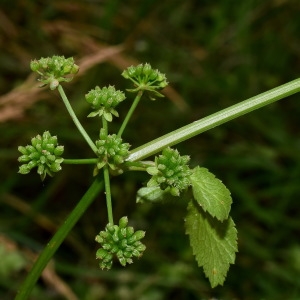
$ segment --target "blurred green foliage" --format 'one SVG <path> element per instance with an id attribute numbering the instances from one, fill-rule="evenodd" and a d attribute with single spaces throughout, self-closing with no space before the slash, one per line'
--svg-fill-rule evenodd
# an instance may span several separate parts
<path id="1" fill-rule="evenodd" d="M 48 91 L 30 104 L 32 99 L 24 98 L 29 104 L 21 113 L 12 92 L 19 88 L 30 73 L 29 64 L 31 59 L 55 55 L 74 56 L 75 60 L 86 58 L 110 46 L 123 45 L 122 59 L 129 64 L 132 58 L 139 62 L 147 62 L 167 75 L 168 81 L 184 100 L 188 108 L 183 111 L 166 98 L 155 102 L 143 100 L 124 134 L 124 139 L 132 144 L 132 148 L 197 119 L 298 77 L 300 65 L 300 6 L 297 0 L 200 1 L 134 1 L 111 0 L 69 1 L 64 0 L 42 1 L 24 0 L 4 1 L 0 5 L 0 118 L 1 145 L 0 150 L 0 223 L 1 233 L 18 245 L 21 252 L 27 249 L 38 253 L 92 181 L 92 166 L 64 166 L 62 173 L 42 183 L 39 176 L 18 175 L 17 146 L 27 144 L 32 137 L 47 130 L 59 137 L 59 142 L 65 145 L 65 156 L 69 158 L 90 157 L 91 152 L 75 129 L 56 93 Z M 171 205 L 135 205 L 135 192 L 148 178 L 146 174 L 134 173 L 112 179 L 115 219 L 127 214 L 133 225 L 147 231 L 145 239 L 147 250 L 142 259 L 125 269 L 116 266 L 112 271 L 105 272 L 98 270 L 95 258 L 96 245 L 94 238 L 107 222 L 105 200 L 102 194 L 85 214 L 54 258 L 56 272 L 80 299 L 137 299 L 141 300 L 172 299 L 300 299 L 300 210 L 299 205 L 300 185 L 299 93 L 286 99 L 221 126 L 178 146 L 181 155 L 191 155 L 191 164 L 206 167 L 225 183 L 232 193 L 233 199 L 232 215 L 239 231 L 239 251 L 235 265 L 231 267 L 224 286 L 211 290 L 208 282 L 194 261 L 183 226 L 186 204 L 178 202 Z M 87 130 L 97 139 L 98 124 L 87 118 L 87 106 L 83 95 L 96 86 L 114 85 L 119 89 L 129 88 L 120 75 L 122 68 L 111 58 L 95 65 L 65 87 L 75 109 Z M 27 272 L 25 268 L 0 282 L 0 299 L 11 299 Z M 31 299 L 72 299 L 62 295 L 44 280 L 39 282 Z M 0 270 L 8 265 L 11 255 L 1 257 Z M 119 119 L 124 116 L 129 104 L 123 103 Z M 7 107 L 18 113 L 4 118 Z M 6 95 L 12 95 L 8 103 Z"/>

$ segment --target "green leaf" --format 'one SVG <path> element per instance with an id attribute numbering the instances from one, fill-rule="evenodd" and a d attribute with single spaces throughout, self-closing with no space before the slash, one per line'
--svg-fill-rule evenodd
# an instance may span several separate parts
<path id="1" fill-rule="evenodd" d="M 109 122 L 113 121 L 112 120 L 112 114 L 110 112 L 104 111 L 104 113 L 103 114 L 105 119 Z"/>
<path id="2" fill-rule="evenodd" d="M 193 169 L 193 173 L 190 178 L 191 179 L 193 195 L 198 204 L 207 212 L 221 221 L 227 219 L 230 211 L 232 200 L 231 196 L 229 191 L 224 184 L 205 168 L 200 168 L 199 166 Z"/>
<path id="3" fill-rule="evenodd" d="M 218 285 L 223 285 L 226 275 L 231 264 L 233 264 L 235 260 L 235 252 L 237 252 L 237 233 L 234 222 L 230 217 L 226 220 L 222 222 L 219 221 L 203 210 L 194 200 L 189 202 L 187 216 L 185 221 L 186 227 L 186 232 L 190 238 L 190 243 L 199 266 L 203 267 L 205 275 L 209 278 L 210 283 L 212 287 L 216 287 Z"/>
<path id="4" fill-rule="evenodd" d="M 165 193 L 164 191 L 160 189 L 160 187 L 156 185 L 157 186 L 146 187 L 140 188 L 137 192 L 136 202 L 138 203 L 153 202 L 158 202 L 163 200 L 164 198 Z"/>
<path id="5" fill-rule="evenodd" d="M 93 111 L 95 112 L 91 112 L 87 117 L 94 117 L 98 115 L 99 115 L 99 111 Z"/>
<path id="6" fill-rule="evenodd" d="M 148 202 L 155 203 L 165 201 L 163 202 L 178 201 L 178 196 L 175 196 L 171 194 L 171 189 L 168 187 L 167 189 L 163 190 L 157 185 L 153 186 L 149 186 L 140 188 L 137 192 L 136 202 L 139 203 L 143 203 Z M 181 201 L 189 199 L 185 193 L 183 193 L 180 197 Z"/>

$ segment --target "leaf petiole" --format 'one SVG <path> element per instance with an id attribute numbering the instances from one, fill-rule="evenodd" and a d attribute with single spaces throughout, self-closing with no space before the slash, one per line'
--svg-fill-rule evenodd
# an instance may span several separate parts
<path id="1" fill-rule="evenodd" d="M 132 150 L 126 161 L 137 161 L 146 158 L 159 152 L 165 148 L 177 144 L 193 137 L 208 130 L 218 126 L 236 118 L 279 100 L 287 97 L 300 91 L 300 78 L 292 81 L 270 90 L 253 97 L 206 117 L 182 127 L 156 139 Z"/>

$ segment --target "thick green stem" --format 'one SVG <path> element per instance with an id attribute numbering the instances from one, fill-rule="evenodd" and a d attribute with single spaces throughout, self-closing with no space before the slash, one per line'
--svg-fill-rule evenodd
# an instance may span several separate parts
<path id="1" fill-rule="evenodd" d="M 110 180 L 109 169 L 108 165 L 105 165 L 103 169 L 104 175 L 105 192 L 106 198 L 107 211 L 108 215 L 108 220 L 110 224 L 114 224 L 113 218 L 112 203 L 111 197 Z"/>
<path id="2" fill-rule="evenodd" d="M 143 94 L 143 92 L 141 89 L 136 96 L 125 118 L 118 132 L 117 136 L 120 137 L 124 131 L 132 115 L 140 100 Z"/>
<path id="3" fill-rule="evenodd" d="M 46 246 L 34 264 L 30 272 L 26 278 L 16 296 L 15 300 L 23 300 L 28 299 L 33 288 L 36 282 L 40 276 L 42 272 L 48 263 L 64 240 L 76 223 L 96 197 L 103 188 L 103 182 L 100 178 L 100 176 L 97 176 L 93 183 L 67 218 Z"/>
<path id="4" fill-rule="evenodd" d="M 79 131 L 82 135 L 93 151 L 93 152 L 97 154 L 97 148 L 93 141 L 91 140 L 89 136 L 85 130 L 82 126 L 75 113 L 61 85 L 59 85 L 58 88 L 58 90 L 67 109 L 72 119 Z"/>
<path id="5" fill-rule="evenodd" d="M 180 128 L 132 150 L 126 161 L 136 161 L 141 160 L 157 153 L 166 147 L 174 145 L 191 138 L 197 135 L 231 120 L 267 105 L 296 93 L 300 91 L 300 78 L 268 91 L 253 97 L 209 116 L 199 120 Z"/>

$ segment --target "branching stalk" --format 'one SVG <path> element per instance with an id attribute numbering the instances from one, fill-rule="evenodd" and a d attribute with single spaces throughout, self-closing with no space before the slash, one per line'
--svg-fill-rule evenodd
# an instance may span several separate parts
<path id="1" fill-rule="evenodd" d="M 97 158 L 90 158 L 88 159 L 64 159 L 63 163 L 66 164 L 96 164 L 98 160 Z"/>
<path id="2" fill-rule="evenodd" d="M 113 224 L 113 218 L 112 203 L 111 196 L 110 181 L 109 168 L 107 164 L 103 167 L 104 180 L 105 188 L 106 203 L 108 216 L 109 223 Z M 107 121 L 103 115 L 102 117 L 102 121 L 103 129 L 106 136 L 108 133 L 108 126 Z"/>
<path id="3" fill-rule="evenodd" d="M 61 85 L 59 85 L 58 88 L 58 90 L 67 109 L 72 119 L 79 131 L 82 135 L 93 151 L 93 152 L 97 154 L 97 148 L 93 141 L 91 140 L 89 136 L 85 130 L 82 126 L 75 113 Z"/>
<path id="4" fill-rule="evenodd" d="M 134 100 L 123 122 L 121 126 L 117 135 L 118 137 L 122 137 L 121 136 L 125 129 L 132 115 L 140 100 L 143 94 L 143 92 L 144 91 L 140 90 Z"/>
<path id="5" fill-rule="evenodd" d="M 110 180 L 109 169 L 108 165 L 106 165 L 103 167 L 104 177 L 105 190 L 106 202 L 108 216 L 108 220 L 110 224 L 114 224 L 113 218 L 112 203 L 111 197 Z"/>
<path id="6" fill-rule="evenodd" d="M 300 78 L 258 95 L 192 123 L 182 127 L 132 150 L 124 165 L 125 170 L 144 170 L 153 165 L 153 162 L 141 161 L 161 151 L 166 147 L 175 145 L 206 131 L 250 112 L 296 93 L 300 91 Z M 28 299 L 33 288 L 40 275 L 48 263 L 73 227 L 90 205 L 101 190 L 105 187 L 106 201 L 109 223 L 113 224 L 113 217 L 110 182 L 109 165 L 107 161 L 103 160 L 106 164 L 103 166 L 104 182 L 97 176 L 93 183 L 61 226 L 41 253 L 22 285 L 14 300 L 21 300 Z M 97 147 L 82 126 L 75 114 L 63 89 L 58 80 L 49 82 L 51 90 L 57 87 L 68 112 L 80 132 L 95 154 L 99 155 Z M 127 124 L 143 94 L 141 89 L 136 96 L 123 122 L 117 135 L 119 139 L 127 125 Z M 166 82 L 165 77 L 155 71 L 150 70 L 151 66 L 146 64 L 145 66 L 138 66 L 138 74 L 142 69 L 149 78 L 149 73 L 156 75 L 160 88 L 166 87 Z M 65 61 L 64 57 L 54 57 L 55 65 L 59 64 L 68 66 L 71 62 L 71 69 L 66 68 L 70 74 L 74 74 L 79 70 L 72 61 Z M 91 159 L 65 159 L 64 164 L 96 164 L 98 160 L 96 157 Z M 49 62 L 43 58 L 43 64 L 38 61 L 33 61 L 31 66 L 34 71 L 44 70 L 44 64 Z M 108 136 L 108 124 L 106 119 L 102 116 L 103 133 Z M 130 78 L 136 70 L 132 67 L 129 71 L 125 72 L 125 78 Z M 26 159 L 27 152 L 23 153 Z M 43 84 L 49 84 L 47 80 Z"/>

